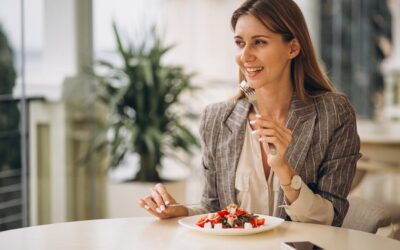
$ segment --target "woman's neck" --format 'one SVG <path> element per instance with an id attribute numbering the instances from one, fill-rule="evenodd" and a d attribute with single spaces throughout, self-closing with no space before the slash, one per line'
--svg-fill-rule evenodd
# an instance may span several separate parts
<path id="1" fill-rule="evenodd" d="M 278 121 L 282 121 L 286 120 L 290 106 L 291 101 L 293 93 L 292 83 L 291 85 L 290 81 L 288 84 L 281 84 L 283 85 L 276 84 L 270 85 L 256 90 L 257 103 L 258 109 L 262 116 L 266 118 L 271 119 Z"/>

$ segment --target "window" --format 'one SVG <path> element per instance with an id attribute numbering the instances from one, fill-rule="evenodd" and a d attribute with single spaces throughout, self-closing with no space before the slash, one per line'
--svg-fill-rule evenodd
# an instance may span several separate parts
<path id="1" fill-rule="evenodd" d="M 383 39 L 391 40 L 391 15 L 387 1 L 375 0 L 368 1 L 358 0 L 347 1 L 341 0 L 322 0 L 320 4 L 321 13 L 320 48 L 321 54 L 327 70 L 331 79 L 339 91 L 344 92 L 351 100 L 358 114 L 363 117 L 372 118 L 374 114 L 374 108 L 382 101 L 382 96 L 384 85 L 384 77 L 380 69 L 381 63 L 385 56 L 380 40 Z"/>

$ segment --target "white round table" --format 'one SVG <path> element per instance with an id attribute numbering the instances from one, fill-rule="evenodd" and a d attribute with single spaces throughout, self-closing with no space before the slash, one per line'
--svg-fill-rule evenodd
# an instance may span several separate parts
<path id="1" fill-rule="evenodd" d="M 224 236 L 208 235 L 198 232 L 191 231 L 179 225 L 177 219 L 161 220 L 149 217 L 110 219 L 71 222 L 31 227 L 1 232 L 0 235 L 0 249 L 20 250 L 24 249 L 41 250 L 51 249 L 56 250 L 84 250 L 157 249 L 161 250 L 168 249 L 227 249 L 231 250 L 238 249 L 242 250 L 253 249 L 279 249 L 282 241 L 310 241 L 326 249 L 386 249 L 400 249 L 400 241 L 395 240 L 376 235 L 358 231 L 328 226 L 301 223 L 285 222 L 275 229 L 258 234 L 245 236 Z"/>

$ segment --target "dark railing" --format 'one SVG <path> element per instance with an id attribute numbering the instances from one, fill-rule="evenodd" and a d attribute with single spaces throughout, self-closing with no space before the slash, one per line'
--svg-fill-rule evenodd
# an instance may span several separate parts
<path id="1" fill-rule="evenodd" d="M 0 166 L 0 231 L 18 228 L 25 226 L 23 222 L 28 221 L 29 215 L 29 209 L 28 175 L 24 179 L 23 177 L 22 165 Z M 22 100 L 26 102 L 27 106 L 33 101 L 45 101 L 44 97 L 31 97 L 23 99 L 19 98 L 15 98 L 9 95 L 0 95 L 0 105 L 5 105 L 15 103 L 20 104 Z M 8 139 L 17 138 L 20 140 L 22 134 L 20 128 L 22 124 L 18 124 L 19 127 L 9 130 L 0 131 L 0 144 L 7 143 Z M 24 134 L 27 142 L 29 142 L 29 109 L 26 109 L 25 119 L 26 131 Z M 25 143 L 26 150 L 21 150 L 22 144 L 19 149 L 21 157 L 26 157 L 26 162 L 28 162 L 29 156 L 29 143 Z M 29 175 L 29 163 L 28 165 L 26 174 Z M 26 155 L 23 155 L 22 152 L 26 152 Z M 8 145 L 11 147 L 15 145 Z"/>

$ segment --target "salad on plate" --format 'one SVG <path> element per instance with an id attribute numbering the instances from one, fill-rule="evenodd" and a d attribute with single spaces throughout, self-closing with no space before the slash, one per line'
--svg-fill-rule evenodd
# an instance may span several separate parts
<path id="1" fill-rule="evenodd" d="M 219 229 L 232 228 L 245 229 L 256 228 L 264 225 L 266 221 L 264 220 L 266 219 L 254 214 L 249 213 L 245 210 L 240 209 L 236 204 L 229 204 L 226 208 L 215 213 L 211 213 L 204 215 L 197 221 L 196 226 L 206 229 Z"/>

